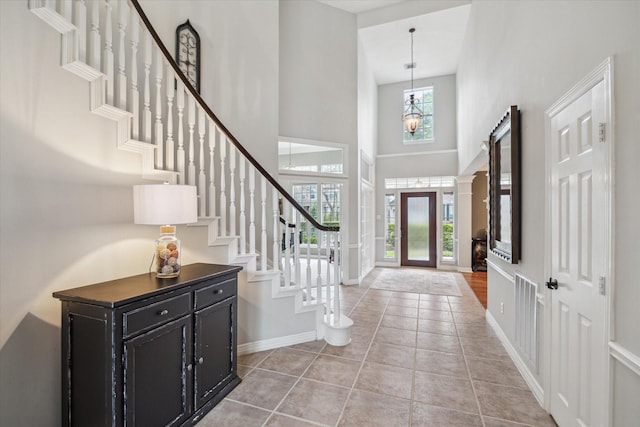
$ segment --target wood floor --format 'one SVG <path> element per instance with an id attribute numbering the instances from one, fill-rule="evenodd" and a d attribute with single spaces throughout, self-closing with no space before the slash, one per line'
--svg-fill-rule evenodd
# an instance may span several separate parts
<path id="1" fill-rule="evenodd" d="M 485 272 L 478 271 L 471 273 L 462 273 L 465 279 L 485 309 L 487 308 L 487 273 Z"/>

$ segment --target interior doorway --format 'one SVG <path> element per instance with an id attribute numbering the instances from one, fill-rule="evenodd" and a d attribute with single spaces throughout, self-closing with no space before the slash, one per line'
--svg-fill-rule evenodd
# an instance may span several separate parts
<path id="1" fill-rule="evenodd" d="M 437 267 L 436 226 L 436 218 L 437 192 L 412 192 L 410 193 L 401 193 L 401 258 L 401 266 Z"/>

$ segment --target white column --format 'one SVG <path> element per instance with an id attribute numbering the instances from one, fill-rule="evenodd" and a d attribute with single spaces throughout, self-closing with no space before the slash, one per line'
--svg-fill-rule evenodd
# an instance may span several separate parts
<path id="1" fill-rule="evenodd" d="M 456 211 L 455 215 L 454 234 L 457 238 L 456 242 L 457 260 L 458 267 L 460 271 L 471 271 L 471 252 L 472 226 L 472 182 L 475 177 L 473 174 L 469 176 L 460 176 L 456 177 L 457 185 Z"/>

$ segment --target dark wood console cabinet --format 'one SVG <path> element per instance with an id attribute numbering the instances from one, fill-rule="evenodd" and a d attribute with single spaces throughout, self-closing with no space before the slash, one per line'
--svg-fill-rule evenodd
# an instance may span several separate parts
<path id="1" fill-rule="evenodd" d="M 209 264 L 191 264 L 183 267 L 179 277 L 171 279 L 156 279 L 152 273 L 56 292 L 52 295 L 62 301 L 62 426 L 186 426 L 195 424 L 241 381 L 236 370 L 237 274 L 241 267 Z"/>

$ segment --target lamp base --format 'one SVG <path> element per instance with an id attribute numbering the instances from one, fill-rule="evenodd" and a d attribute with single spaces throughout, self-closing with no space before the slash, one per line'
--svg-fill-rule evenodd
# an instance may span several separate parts
<path id="1" fill-rule="evenodd" d="M 154 271 L 157 278 L 174 278 L 179 275 L 181 266 L 180 257 L 181 253 L 180 242 L 175 235 L 175 226 L 168 226 L 160 226 L 160 236 L 156 242 L 155 256 Z"/>

